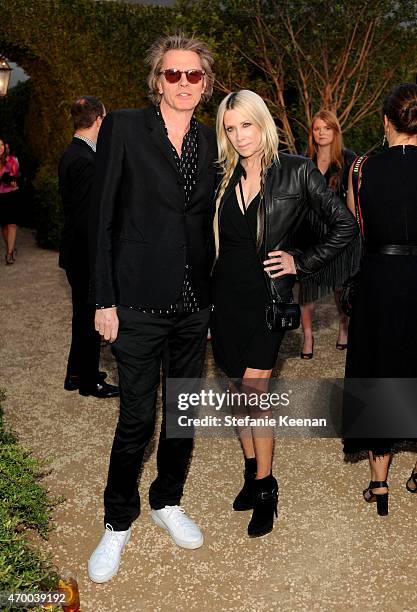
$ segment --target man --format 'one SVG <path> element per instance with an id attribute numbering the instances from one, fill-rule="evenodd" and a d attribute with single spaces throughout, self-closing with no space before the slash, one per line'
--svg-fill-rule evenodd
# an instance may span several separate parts
<path id="1" fill-rule="evenodd" d="M 161 360 L 164 353 L 164 376 L 193 378 L 201 376 L 205 351 L 210 306 L 209 275 L 213 258 L 212 229 L 216 147 L 215 134 L 192 116 L 200 101 L 209 99 L 213 86 L 212 57 L 205 43 L 179 35 L 160 39 L 150 49 L 148 59 L 151 68 L 148 81 L 152 106 L 139 110 L 123 110 L 112 113 L 105 119 L 99 138 L 93 199 L 94 211 L 91 227 L 96 229 L 96 244 L 93 255 L 93 289 L 97 306 L 96 329 L 111 343 L 118 363 L 121 394 L 120 415 L 114 439 L 104 500 L 106 531 L 88 563 L 89 577 L 96 582 L 106 582 L 118 572 L 122 550 L 130 537 L 132 523 L 141 512 L 137 481 L 145 449 L 153 433 Z M 192 448 L 192 439 L 166 439 L 163 420 L 157 455 L 158 474 L 149 491 L 152 518 L 160 526 L 166 529 L 179 546 L 194 549 L 202 545 L 204 535 L 179 505 Z"/>
<path id="2" fill-rule="evenodd" d="M 101 339 L 94 326 L 95 307 L 89 303 L 89 264 L 88 229 L 91 189 L 93 180 L 96 143 L 101 124 L 105 114 L 105 108 L 98 98 L 91 96 L 84 96 L 77 99 L 70 108 L 75 132 L 71 143 L 62 156 L 59 166 L 59 187 L 63 204 L 65 220 L 60 252 L 59 265 L 65 269 L 72 292 L 73 315 L 72 320 L 72 340 L 68 360 L 64 388 L 69 391 L 78 389 L 81 395 L 105 398 L 118 396 L 118 387 L 105 383 L 106 373 L 99 371 L 100 345 Z"/>

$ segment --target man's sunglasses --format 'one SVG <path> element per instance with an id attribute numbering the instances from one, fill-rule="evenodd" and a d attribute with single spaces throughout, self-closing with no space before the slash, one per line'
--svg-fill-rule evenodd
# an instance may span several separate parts
<path id="1" fill-rule="evenodd" d="M 202 78 L 205 74 L 204 70 L 191 69 L 187 70 L 170 69 L 166 69 L 159 72 L 159 74 L 163 74 L 167 82 L 173 84 L 178 83 L 181 79 L 181 75 L 185 73 L 187 81 L 191 84 L 197 84 Z"/>

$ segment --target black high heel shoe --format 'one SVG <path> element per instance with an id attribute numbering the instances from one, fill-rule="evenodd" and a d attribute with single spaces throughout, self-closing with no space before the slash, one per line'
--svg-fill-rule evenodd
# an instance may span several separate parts
<path id="1" fill-rule="evenodd" d="M 347 349 L 348 344 L 346 343 L 342 343 L 336 342 L 336 349 L 342 351 Z"/>
<path id="2" fill-rule="evenodd" d="M 302 359 L 309 360 L 313 358 L 314 350 L 314 337 L 312 337 L 312 351 L 308 353 L 300 352 L 300 358 Z"/>
<path id="3" fill-rule="evenodd" d="M 371 489 L 384 487 L 388 488 L 388 485 L 386 481 L 370 481 L 368 488 L 363 491 L 363 496 L 365 501 L 369 503 L 376 502 L 377 506 L 377 512 L 379 516 L 388 516 L 388 493 L 374 493 Z"/>
<path id="4" fill-rule="evenodd" d="M 405 485 L 408 492 L 409 491 L 411 493 L 416 493 L 417 491 L 417 473 L 415 470 L 415 468 L 413 468 L 412 472 Z M 409 487 L 410 480 L 411 481 L 414 483 L 415 487 L 413 488 Z"/>
<path id="5" fill-rule="evenodd" d="M 268 534 L 273 528 L 274 515 L 278 516 L 277 508 L 278 500 L 278 482 L 271 474 L 264 478 L 254 481 L 254 491 L 255 489 L 253 512 L 252 517 L 248 525 L 248 533 L 249 537 L 258 537 Z"/>
<path id="6" fill-rule="evenodd" d="M 245 458 L 244 485 L 236 497 L 233 503 L 233 509 L 236 511 L 246 511 L 254 508 L 254 484 L 256 475 L 257 465 L 256 458 Z"/>

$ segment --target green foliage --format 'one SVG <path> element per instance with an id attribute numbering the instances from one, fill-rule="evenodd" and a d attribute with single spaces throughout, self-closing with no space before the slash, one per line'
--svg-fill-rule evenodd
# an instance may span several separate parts
<path id="1" fill-rule="evenodd" d="M 312 115 L 322 106 L 333 108 L 340 116 L 348 145 L 357 150 L 364 150 L 373 145 L 380 133 L 378 110 L 383 96 L 393 83 L 414 79 L 417 69 L 416 4 L 407 0 L 381 0 L 377 2 L 316 0 L 178 0 L 174 6 L 167 7 L 89 0 L 0 0 L 0 14 L 6 27 L 0 28 L 0 47 L 6 56 L 20 64 L 31 77 L 31 84 L 9 94 L 24 102 L 20 113 L 14 103 L 16 123 L 21 130 L 25 115 L 24 141 L 19 144 L 31 150 L 38 161 L 36 223 L 40 244 L 58 246 L 61 219 L 52 182 L 59 158 L 70 140 L 72 129 L 69 114 L 70 103 L 80 94 L 99 95 L 108 109 L 143 106 L 147 100 L 145 55 L 148 47 L 158 36 L 180 30 L 195 34 L 208 42 L 215 54 L 216 88 L 212 100 L 198 110 L 199 117 L 213 127 L 218 102 L 229 91 L 244 88 L 252 89 L 264 97 L 276 119 L 283 145 L 294 151 L 304 151 L 307 130 Z M 13 123 L 7 116 L 7 102 L 0 102 L 0 126 Z M 46 220 L 50 206 L 51 228 Z"/>
<path id="2" fill-rule="evenodd" d="M 4 429 L 2 408 L 0 404 L 0 543 L 0 591 L 41 591 L 57 587 L 57 575 L 54 571 L 48 558 L 27 544 L 24 533 L 28 529 L 34 530 L 45 539 L 49 530 L 48 524 L 51 516 L 51 510 L 55 502 L 49 499 L 46 492 L 38 482 L 43 474 L 43 468 L 30 454 L 19 445 L 14 434 Z M 5 396 L 0 393 L 0 402 Z M 21 611 L 25 609 L 21 607 L 15 609 Z"/>
<path id="3" fill-rule="evenodd" d="M 50 168 L 42 168 L 42 172 L 39 173 L 35 182 L 34 217 L 34 223 L 36 230 L 36 240 L 38 245 L 44 248 L 55 249 L 59 248 L 64 219 L 63 214 L 62 204 L 58 189 L 58 179 L 54 170 Z"/>

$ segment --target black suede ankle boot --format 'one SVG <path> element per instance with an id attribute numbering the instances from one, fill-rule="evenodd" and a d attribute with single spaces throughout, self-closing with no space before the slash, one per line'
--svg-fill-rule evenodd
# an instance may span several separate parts
<path id="1" fill-rule="evenodd" d="M 278 498 L 278 482 L 271 474 L 264 478 L 254 481 L 254 504 L 252 517 L 248 526 L 248 535 L 251 537 L 257 537 L 265 535 L 273 529 L 274 514 L 278 516 L 277 510 Z"/>
<path id="2" fill-rule="evenodd" d="M 253 508 L 254 498 L 254 489 L 253 487 L 256 475 L 257 466 L 256 458 L 245 458 L 244 484 L 241 490 L 236 497 L 233 503 L 233 509 L 236 511 L 245 511 Z"/>

